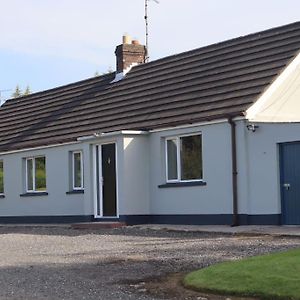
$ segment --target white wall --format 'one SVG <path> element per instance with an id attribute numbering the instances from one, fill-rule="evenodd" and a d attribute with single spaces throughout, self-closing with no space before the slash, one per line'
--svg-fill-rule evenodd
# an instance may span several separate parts
<path id="1" fill-rule="evenodd" d="M 119 136 L 104 137 L 82 143 L 7 154 L 0 156 L 4 163 L 4 178 L 5 198 L 0 198 L 0 216 L 53 216 L 76 215 L 94 215 L 95 211 L 95 185 L 94 174 L 96 166 L 94 159 L 95 146 L 104 143 L 116 143 L 117 179 L 117 203 L 119 215 L 134 215 L 149 214 L 149 148 L 147 136 L 137 136 L 133 135 L 125 136 L 117 135 Z M 46 157 L 46 173 L 47 189 L 48 195 L 32 196 L 21 197 L 20 194 L 25 194 L 25 179 L 24 158 L 42 155 Z M 70 161 L 69 159 L 70 151 L 83 150 L 84 176 L 84 185 L 85 189 L 84 194 L 66 194 L 70 189 Z"/>
<path id="2" fill-rule="evenodd" d="M 112 142 L 117 142 L 117 157 L 118 207 L 120 215 L 141 215 L 154 214 L 159 215 L 170 214 L 232 214 L 232 177 L 231 154 L 231 140 L 230 125 L 226 122 L 217 124 L 155 132 L 145 135 L 129 135 L 106 138 L 76 144 L 9 154 L 0 156 L 4 163 L 5 198 L 0 198 L 0 216 L 94 215 L 94 173 L 95 163 L 93 159 L 93 149 L 96 144 Z M 279 182 L 279 170 L 278 143 L 300 141 L 300 124 L 273 124 L 261 123 L 255 133 L 247 130 L 246 121 L 237 121 L 237 152 L 239 213 L 252 215 L 273 214 L 280 214 L 281 210 Z M 205 186 L 159 188 L 159 185 L 166 183 L 165 164 L 165 137 L 198 132 L 202 133 L 203 157 L 203 169 Z M 22 161 L 27 156 L 45 155 L 47 167 L 47 190 L 50 195 L 34 197 L 20 197 L 24 192 L 24 173 Z M 65 195 L 69 188 L 69 151 L 82 150 L 84 157 L 84 176 L 85 190 L 84 194 L 72 195 Z"/>
<path id="3" fill-rule="evenodd" d="M 232 214 L 231 153 L 231 147 L 230 124 L 226 123 L 215 124 L 177 130 L 172 130 L 152 133 L 150 137 L 150 192 L 151 214 Z M 204 181 L 208 184 L 205 186 L 160 188 L 157 186 L 166 183 L 165 164 L 165 149 L 164 142 L 166 137 L 197 132 L 202 132 L 203 162 L 203 171 Z"/>
<path id="4" fill-rule="evenodd" d="M 246 122 L 242 121 L 238 123 L 237 132 L 238 147 L 237 151 L 238 155 L 238 163 L 239 211 L 240 213 L 257 214 L 281 214 L 281 207 L 279 173 L 279 143 L 296 141 L 300 141 L 300 124 L 294 123 L 284 123 L 278 124 L 258 123 L 259 127 L 254 133 L 246 129 Z"/>
<path id="5" fill-rule="evenodd" d="M 149 166 L 150 159 L 149 146 L 149 136 L 139 135 L 141 136 L 127 136 L 123 138 L 124 160 L 123 175 L 122 173 L 124 187 L 123 188 L 124 194 L 123 203 L 120 203 L 120 214 L 125 215 L 141 215 L 150 214 L 150 190 L 149 183 L 150 179 Z"/>
<path id="6" fill-rule="evenodd" d="M 2 155 L 0 157 L 4 163 L 4 190 L 5 198 L 0 198 L 0 216 L 27 216 L 84 215 L 92 215 L 92 204 L 90 200 L 90 172 L 86 167 L 84 173 L 85 187 L 85 193 L 68 195 L 65 193 L 70 190 L 69 181 L 69 155 L 70 151 L 79 150 L 83 150 L 84 165 L 89 166 L 90 155 L 89 146 L 82 144 L 75 144 L 73 145 L 63 146 Z M 48 195 L 44 196 L 22 197 L 19 195 L 25 193 L 25 181 L 24 158 L 31 156 L 37 156 L 40 155 L 46 155 L 46 182 Z"/>

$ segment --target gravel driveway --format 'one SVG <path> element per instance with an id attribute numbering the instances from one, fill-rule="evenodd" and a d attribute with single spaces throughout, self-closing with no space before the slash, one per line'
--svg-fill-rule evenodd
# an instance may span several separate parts
<path id="1" fill-rule="evenodd" d="M 26 227 L 0 227 L 0 299 L 109 299 L 197 299 L 196 295 L 172 293 L 159 288 L 151 289 L 148 283 L 152 281 L 163 286 L 166 274 L 185 272 L 221 261 L 240 258 L 252 255 L 291 248 L 300 247 L 300 239 L 263 237 L 242 237 L 222 236 L 214 234 L 187 233 L 160 231 L 131 227 L 116 229 L 92 231 L 79 231 L 66 228 Z"/>

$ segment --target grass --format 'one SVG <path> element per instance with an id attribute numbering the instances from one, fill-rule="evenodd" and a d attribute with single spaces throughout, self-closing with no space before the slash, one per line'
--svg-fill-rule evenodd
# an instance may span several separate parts
<path id="1" fill-rule="evenodd" d="M 219 294 L 256 297 L 263 299 L 300 299 L 300 249 L 254 257 L 238 261 L 228 262 L 222 263 L 190 273 L 185 277 L 183 282 L 186 287 L 205 292 L 210 292 Z"/>

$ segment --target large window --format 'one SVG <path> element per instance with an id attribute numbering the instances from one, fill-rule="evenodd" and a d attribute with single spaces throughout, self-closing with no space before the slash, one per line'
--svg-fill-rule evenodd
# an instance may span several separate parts
<path id="1" fill-rule="evenodd" d="M 4 161 L 0 160 L 0 194 L 4 194 L 4 179 L 3 162 Z"/>
<path id="2" fill-rule="evenodd" d="M 72 152 L 72 176 L 73 188 L 74 190 L 83 189 L 83 165 L 82 152 L 80 151 L 74 151 L 76 152 Z"/>
<path id="3" fill-rule="evenodd" d="M 186 181 L 191 181 L 202 180 L 203 176 L 202 159 L 202 137 L 199 133 L 198 135 L 183 136 L 168 138 L 166 140 L 166 160 L 167 178 L 167 182 Z"/>
<path id="4" fill-rule="evenodd" d="M 40 156 L 38 157 L 26 158 L 26 188 L 27 192 L 37 192 L 46 191 L 46 160 L 44 156 Z"/>

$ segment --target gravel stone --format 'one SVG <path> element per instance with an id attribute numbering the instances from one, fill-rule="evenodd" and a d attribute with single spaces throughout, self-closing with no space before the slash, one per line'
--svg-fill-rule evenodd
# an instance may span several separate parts
<path id="1" fill-rule="evenodd" d="M 157 231 L 140 227 L 129 227 L 114 229 L 93 231 L 83 230 L 75 230 L 64 227 L 20 227 L 2 226 L 0 230 L 0 299 L 64 299 L 68 300 L 85 299 L 161 299 L 148 290 L 145 282 L 151 278 L 162 278 L 168 274 L 174 273 L 187 272 L 226 260 L 234 260 L 249 256 L 300 247 L 300 239 L 265 236 L 254 236 L 248 237 L 223 235 L 210 233 Z M 191 299 L 183 297 L 175 297 L 171 295 L 163 295 L 167 299 Z M 193 299 L 201 299 L 201 295 Z"/>

